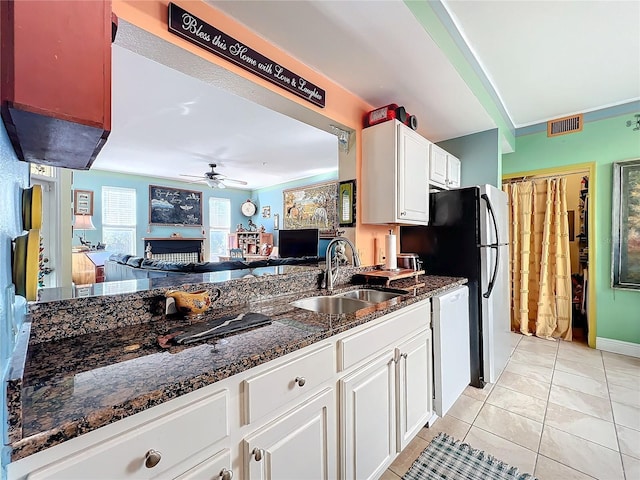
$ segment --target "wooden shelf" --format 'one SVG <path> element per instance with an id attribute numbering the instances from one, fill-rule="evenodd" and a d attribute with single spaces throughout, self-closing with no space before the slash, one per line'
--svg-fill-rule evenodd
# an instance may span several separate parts
<path id="1" fill-rule="evenodd" d="M 414 277 L 416 280 L 416 285 L 412 285 L 411 288 L 419 285 L 417 276 L 425 274 L 425 270 L 420 270 L 416 271 L 411 269 L 399 269 L 397 270 L 379 270 L 368 272 L 361 274 L 367 279 L 367 283 L 371 279 L 382 280 L 385 282 L 385 286 L 389 286 L 390 282 L 396 280 Z"/>
<path id="2" fill-rule="evenodd" d="M 229 249 L 236 248 L 241 248 L 245 256 L 253 254 L 256 255 L 260 254 L 262 245 L 264 244 L 273 245 L 273 234 L 264 232 L 250 232 L 245 231 L 241 232 L 235 232 L 228 235 L 228 243 Z"/>

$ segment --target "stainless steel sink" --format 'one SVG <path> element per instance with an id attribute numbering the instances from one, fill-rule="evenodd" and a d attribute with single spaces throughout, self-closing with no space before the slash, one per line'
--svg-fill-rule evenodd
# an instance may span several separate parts
<path id="1" fill-rule="evenodd" d="M 352 313 L 364 308 L 371 307 L 373 303 L 342 296 L 319 296 L 315 297 L 310 297 L 291 302 L 293 306 L 319 313 L 332 314 L 337 314 Z"/>
<path id="2" fill-rule="evenodd" d="M 404 294 L 406 292 L 389 291 L 373 289 L 358 289 L 335 295 L 336 297 L 357 299 L 375 304 L 386 301 Z"/>
<path id="3" fill-rule="evenodd" d="M 310 297 L 291 302 L 293 306 L 319 313 L 334 314 L 351 313 L 400 296 L 407 292 L 402 291 L 371 289 L 366 288 L 353 290 L 331 296 L 320 296 Z"/>

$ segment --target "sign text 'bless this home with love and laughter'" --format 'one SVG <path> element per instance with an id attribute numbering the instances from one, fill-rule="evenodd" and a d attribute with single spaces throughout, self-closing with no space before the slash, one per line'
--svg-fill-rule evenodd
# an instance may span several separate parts
<path id="1" fill-rule="evenodd" d="M 173 3 L 169 3 L 169 18 L 168 25 L 169 31 L 229 61 L 320 107 L 325 108 L 325 91 L 296 74 L 208 24 Z"/>

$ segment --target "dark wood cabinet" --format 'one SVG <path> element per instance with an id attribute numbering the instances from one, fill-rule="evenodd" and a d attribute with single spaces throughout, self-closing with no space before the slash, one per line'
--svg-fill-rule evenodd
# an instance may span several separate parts
<path id="1" fill-rule="evenodd" d="M 18 158 L 25 161 L 76 169 L 88 169 L 105 143 L 111 129 L 111 49 L 112 33 L 111 0 L 76 1 L 70 0 L 43 1 L 25 0 L 1 0 L 0 5 L 0 95 L 2 118 Z"/>

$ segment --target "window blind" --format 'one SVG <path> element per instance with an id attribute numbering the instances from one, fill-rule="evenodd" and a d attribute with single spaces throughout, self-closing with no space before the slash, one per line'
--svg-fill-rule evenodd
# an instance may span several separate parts
<path id="1" fill-rule="evenodd" d="M 102 186 L 102 221 L 103 225 L 116 226 L 135 226 L 137 222 L 136 215 L 136 189 L 107 186 Z"/>
<path id="2" fill-rule="evenodd" d="M 209 199 L 209 224 L 211 229 L 229 229 L 230 225 L 230 199 L 211 197 Z"/>

